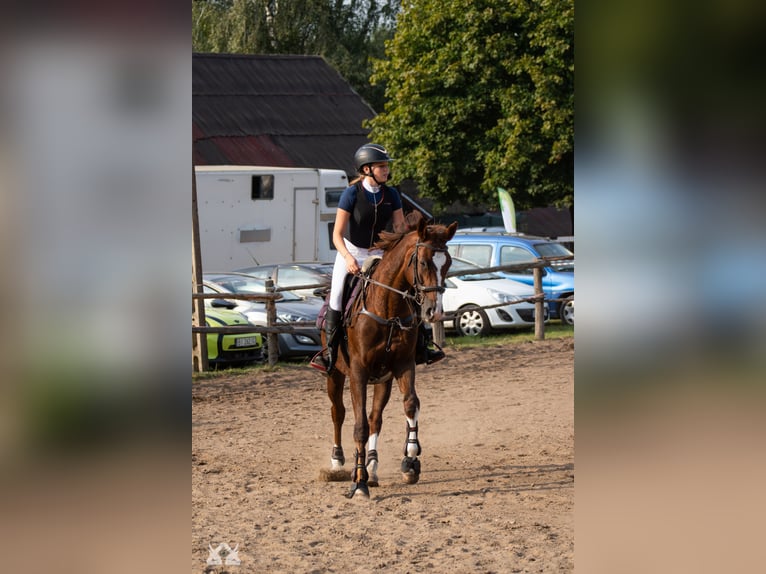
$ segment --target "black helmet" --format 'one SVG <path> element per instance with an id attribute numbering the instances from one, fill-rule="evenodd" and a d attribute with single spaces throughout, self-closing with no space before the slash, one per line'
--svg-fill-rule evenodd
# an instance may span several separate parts
<path id="1" fill-rule="evenodd" d="M 393 160 L 388 154 L 385 148 L 378 144 L 365 144 L 356 151 L 354 158 L 357 171 L 361 174 L 363 166 L 373 163 L 384 162 L 391 162 Z"/>

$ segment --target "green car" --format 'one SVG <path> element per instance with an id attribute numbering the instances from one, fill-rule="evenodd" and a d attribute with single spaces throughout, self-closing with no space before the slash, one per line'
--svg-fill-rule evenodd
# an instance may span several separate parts
<path id="1" fill-rule="evenodd" d="M 244 333 L 207 333 L 208 361 L 211 366 L 221 366 L 242 365 L 263 360 L 263 342 L 261 334 L 256 332 Z M 222 307 L 206 305 L 205 309 L 206 325 L 210 327 L 245 325 L 250 324 L 245 316 L 238 312 Z"/>

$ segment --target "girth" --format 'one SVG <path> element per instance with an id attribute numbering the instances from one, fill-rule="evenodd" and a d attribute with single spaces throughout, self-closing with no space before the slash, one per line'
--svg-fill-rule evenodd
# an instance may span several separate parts
<path id="1" fill-rule="evenodd" d="M 370 317 L 380 324 L 389 326 L 389 329 L 385 348 L 386 352 L 390 352 L 394 329 L 398 328 L 403 331 L 411 330 L 416 316 L 414 313 L 405 318 L 397 317 L 386 319 L 379 316 L 373 313 L 367 309 L 363 301 L 363 305 L 359 314 Z"/>

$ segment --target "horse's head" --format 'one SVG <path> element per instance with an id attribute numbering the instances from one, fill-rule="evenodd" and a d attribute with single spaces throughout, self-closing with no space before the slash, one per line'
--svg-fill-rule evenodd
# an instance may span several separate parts
<path id="1" fill-rule="evenodd" d="M 420 305 L 422 321 L 431 322 L 440 320 L 443 314 L 442 295 L 445 289 L 444 284 L 446 276 L 452 261 L 446 244 L 454 235 L 457 228 L 457 221 L 447 226 L 439 224 L 429 225 L 422 219 L 418 222 L 417 231 L 417 240 L 415 244 L 411 260 L 413 268 L 413 277 L 412 284 L 415 288 L 417 299 Z"/>

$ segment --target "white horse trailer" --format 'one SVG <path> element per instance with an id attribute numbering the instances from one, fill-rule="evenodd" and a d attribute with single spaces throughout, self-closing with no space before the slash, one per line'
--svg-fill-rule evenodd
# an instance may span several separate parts
<path id="1" fill-rule="evenodd" d="M 342 170 L 329 169 L 262 167 L 258 166 L 197 166 L 195 170 L 202 265 L 204 271 L 224 271 L 260 264 L 297 261 L 333 261 L 336 253 L 331 238 L 337 204 L 342 191 L 348 186 L 347 174 Z"/>

